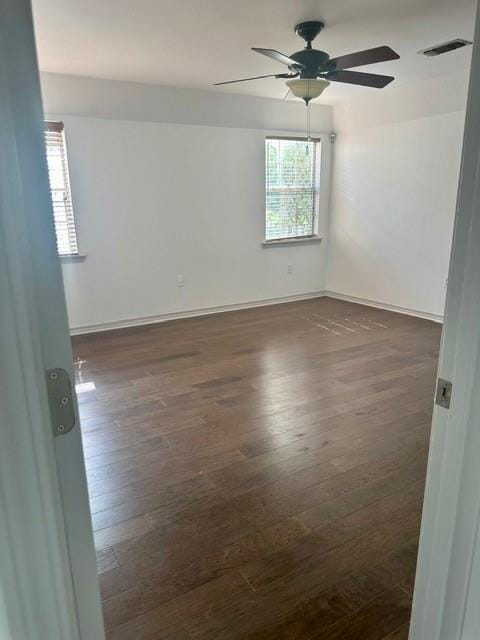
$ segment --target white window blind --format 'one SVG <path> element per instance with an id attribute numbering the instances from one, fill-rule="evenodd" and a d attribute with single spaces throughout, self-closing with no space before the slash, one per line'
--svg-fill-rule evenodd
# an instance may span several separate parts
<path id="1" fill-rule="evenodd" d="M 65 139 L 64 126 L 62 122 L 45 122 L 45 137 L 47 161 L 56 235 L 58 252 L 59 256 L 78 255 L 78 249 L 69 178 Z"/>
<path id="2" fill-rule="evenodd" d="M 317 158 L 319 140 L 312 140 L 289 138 L 266 138 L 266 227 L 265 236 L 266 240 L 309 237 L 315 235 L 316 223 L 316 214 L 318 198 L 319 176 Z"/>

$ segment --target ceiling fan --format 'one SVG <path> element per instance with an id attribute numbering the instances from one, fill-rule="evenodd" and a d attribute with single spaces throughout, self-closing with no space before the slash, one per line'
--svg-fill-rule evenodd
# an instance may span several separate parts
<path id="1" fill-rule="evenodd" d="M 401 57 L 388 46 L 382 46 L 334 58 L 330 58 L 326 52 L 312 48 L 312 42 L 324 27 L 324 23 L 317 21 L 307 21 L 296 25 L 295 31 L 306 43 L 305 48 L 288 56 L 274 49 L 251 48 L 255 51 L 287 66 L 290 73 L 272 74 L 214 83 L 216 86 L 271 77 L 287 79 L 286 83 L 293 94 L 304 99 L 307 105 L 309 101 L 319 96 L 331 81 L 377 88 L 383 88 L 395 79 L 391 76 L 352 71 L 349 70 L 354 67 L 372 64 L 397 59 Z"/>

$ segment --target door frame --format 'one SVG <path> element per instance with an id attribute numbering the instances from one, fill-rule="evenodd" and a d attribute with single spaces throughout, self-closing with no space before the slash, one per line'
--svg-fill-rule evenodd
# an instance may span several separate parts
<path id="1" fill-rule="evenodd" d="M 73 381 L 73 366 L 61 270 L 57 252 L 43 136 L 43 112 L 36 56 L 30 0 L 0 0 L 0 208 L 0 617 L 1 636 L 15 640 L 103 640 L 104 634 L 82 447 L 75 397 L 76 426 L 68 433 L 57 437 L 53 435 L 46 383 L 46 369 L 59 367 L 66 370 Z"/>
<path id="2" fill-rule="evenodd" d="M 410 634 L 410 640 L 471 640 L 480 637 L 480 628 L 476 628 L 476 635 L 471 635 L 472 611 L 479 611 L 478 604 L 471 608 L 473 594 L 480 590 L 480 574 L 472 570 L 479 552 L 480 539 L 478 533 L 480 506 L 478 463 L 480 452 L 480 349 L 480 121 L 477 114 L 480 101 L 480 14 L 477 7 L 476 24 L 457 202 L 444 322 L 438 371 L 439 378 L 452 381 L 453 389 L 450 409 L 434 406 L 426 485 Z"/>
<path id="3" fill-rule="evenodd" d="M 104 636 L 79 428 L 65 435 L 53 438 L 44 370 L 60 366 L 72 374 L 72 363 L 61 271 L 56 249 L 43 144 L 43 120 L 30 5 L 29 0 L 0 0 L 0 239 L 0 465 L 0 629 L 3 637 L 19 640 L 102 640 Z M 439 375 L 454 382 L 451 410 L 435 407 L 434 414 L 410 640 L 467 640 L 478 619 L 478 606 L 472 606 L 472 594 L 479 592 L 480 576 L 470 568 L 478 565 L 480 498 L 474 473 L 480 450 L 480 394 L 475 392 L 480 379 L 480 126 L 475 109 L 480 103 L 480 51 L 477 43 L 474 47 L 460 181 Z M 476 44 L 480 36 L 480 23 L 477 15 Z"/>

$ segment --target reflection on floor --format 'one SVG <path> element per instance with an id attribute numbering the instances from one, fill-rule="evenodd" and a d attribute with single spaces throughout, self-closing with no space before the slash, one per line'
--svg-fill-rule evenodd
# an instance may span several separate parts
<path id="1" fill-rule="evenodd" d="M 79 398 L 105 620 L 108 640 L 397 640 L 406 639 L 421 509 L 440 327 L 431 322 L 325 298 L 75 338 L 74 347 L 78 368 Z"/>

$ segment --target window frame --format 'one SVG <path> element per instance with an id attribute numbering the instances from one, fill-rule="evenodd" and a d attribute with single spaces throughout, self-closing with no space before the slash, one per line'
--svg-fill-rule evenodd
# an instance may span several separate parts
<path id="1" fill-rule="evenodd" d="M 320 241 L 322 239 L 319 235 L 320 201 L 321 195 L 321 186 L 322 164 L 323 156 L 322 149 L 324 142 L 321 136 L 313 136 L 309 138 L 304 136 L 286 135 L 272 135 L 265 135 L 264 144 L 265 153 L 264 156 L 264 203 L 263 220 L 264 228 L 262 245 L 267 246 L 282 244 L 308 243 Z M 267 238 L 267 207 L 266 209 L 268 191 L 267 178 L 267 140 L 283 140 L 301 142 L 314 142 L 314 202 L 312 216 L 312 233 L 298 236 L 293 236 L 273 238 Z"/>
<path id="2" fill-rule="evenodd" d="M 80 253 L 79 244 L 77 222 L 73 204 L 67 146 L 65 128 L 64 122 L 60 121 L 48 119 L 44 121 L 44 134 L 45 150 L 47 161 L 47 168 L 51 198 L 54 223 L 57 246 L 57 255 L 61 261 L 70 262 L 82 260 L 86 257 Z M 63 168 L 64 186 L 63 190 L 67 196 L 67 206 L 70 212 L 70 220 L 66 219 L 70 249 L 72 244 L 72 236 L 75 249 L 67 252 L 60 252 L 58 238 L 57 221 L 55 217 L 55 210 L 53 194 L 54 189 L 52 188 L 50 180 L 50 168 L 48 164 L 48 144 L 47 137 L 49 131 L 57 134 L 61 134 L 62 142 L 61 147 Z"/>

